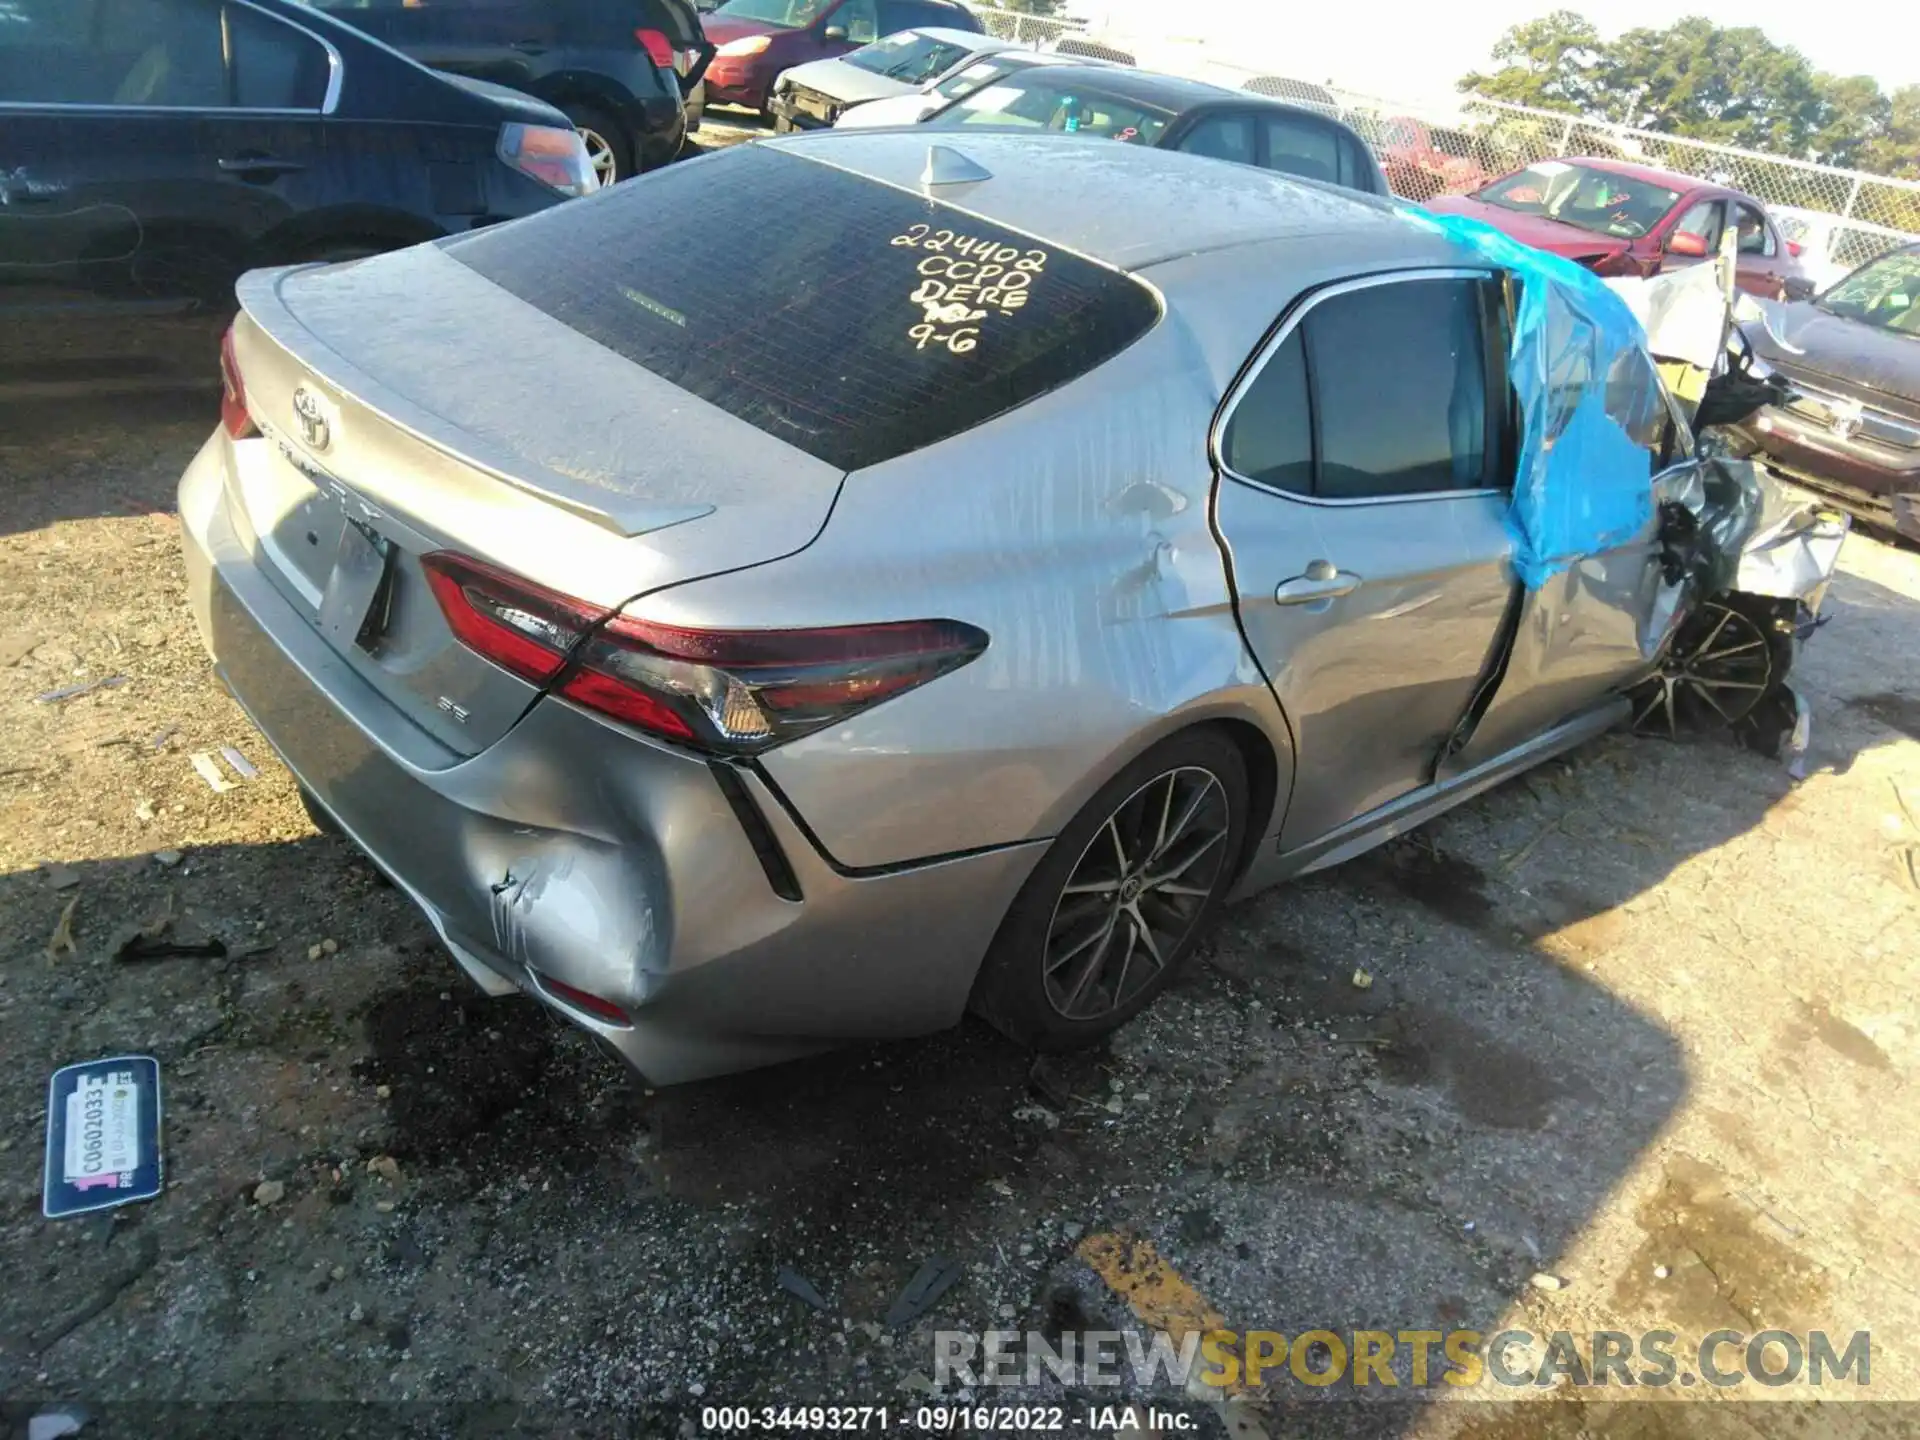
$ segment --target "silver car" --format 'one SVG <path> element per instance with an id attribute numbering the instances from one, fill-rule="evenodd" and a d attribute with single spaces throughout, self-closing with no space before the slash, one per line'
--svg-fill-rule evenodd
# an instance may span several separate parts
<path id="1" fill-rule="evenodd" d="M 224 416 L 179 486 L 194 609 L 220 674 L 306 790 L 317 818 L 348 834 L 419 904 L 468 974 L 490 992 L 528 991 L 662 1083 L 810 1053 L 843 1038 L 924 1034 L 976 1010 L 1025 1043 L 1062 1048 L 1108 1033 L 1160 993 L 1222 901 L 1353 855 L 1629 717 L 1628 688 L 1651 677 L 1669 698 L 1694 673 L 1765 689 L 1772 643 L 1711 669 L 1727 628 L 1684 642 L 1693 600 L 1658 516 L 1535 589 L 1517 583 L 1509 518 L 1514 424 L 1502 354 L 1514 287 L 1480 256 L 1387 202 L 1224 162 L 1057 136 L 969 135 L 939 147 L 906 130 L 769 140 L 676 166 L 531 219 L 352 265 L 253 273 L 227 344 Z M 1690 436 L 1659 391 L 1632 483 L 1694 497 L 1695 533 L 1711 532 Z"/>

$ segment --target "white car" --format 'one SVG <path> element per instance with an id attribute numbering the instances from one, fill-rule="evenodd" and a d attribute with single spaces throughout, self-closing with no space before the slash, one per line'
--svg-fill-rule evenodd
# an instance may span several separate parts
<path id="1" fill-rule="evenodd" d="M 1100 62 L 1068 54 L 1019 49 L 1010 49 L 980 56 L 947 72 L 913 93 L 859 105 L 840 115 L 835 128 L 867 128 L 916 124 L 949 103 L 977 92 L 1018 70 L 1049 65 L 1098 66 Z"/>
<path id="2" fill-rule="evenodd" d="M 1913 235 L 1821 211 L 1771 204 L 1766 207 L 1815 293 L 1822 292 L 1874 257 L 1914 241 Z M 1789 299 L 1806 298 L 1790 293 Z"/>
<path id="3" fill-rule="evenodd" d="M 899 31 L 846 54 L 802 64 L 784 72 L 775 83 L 769 106 L 777 132 L 830 127 L 851 107 L 898 98 L 919 98 L 923 89 L 984 55 L 1012 48 L 1011 43 L 979 33 L 934 27 L 920 27 Z"/>

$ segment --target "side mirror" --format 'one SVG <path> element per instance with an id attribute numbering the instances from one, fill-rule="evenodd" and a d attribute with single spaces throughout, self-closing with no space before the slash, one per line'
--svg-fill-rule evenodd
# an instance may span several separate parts
<path id="1" fill-rule="evenodd" d="M 1671 254 L 1695 258 L 1705 258 L 1709 253 L 1705 238 L 1688 232 L 1676 232 L 1668 238 L 1666 248 Z"/>
<path id="2" fill-rule="evenodd" d="M 848 40 L 848 31 L 844 25 L 829 25 L 822 33 L 825 40 L 831 42 L 844 42 Z"/>

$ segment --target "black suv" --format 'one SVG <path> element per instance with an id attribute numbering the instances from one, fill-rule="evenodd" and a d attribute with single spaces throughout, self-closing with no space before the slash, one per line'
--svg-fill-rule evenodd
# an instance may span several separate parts
<path id="1" fill-rule="evenodd" d="M 542 98 L 562 110 L 581 131 L 603 185 L 674 159 L 698 119 L 698 84 L 713 53 L 692 0 L 308 0 L 431 67 L 504 85 Z"/>
<path id="2" fill-rule="evenodd" d="M 359 32 L 290 0 L 0 0 L 0 394 L 26 387 L 209 383 L 218 376 L 218 332 L 234 311 L 234 281 L 251 267 L 355 258 L 529 214 L 597 188 L 581 138 L 554 107 L 509 89 L 428 71 Z"/>

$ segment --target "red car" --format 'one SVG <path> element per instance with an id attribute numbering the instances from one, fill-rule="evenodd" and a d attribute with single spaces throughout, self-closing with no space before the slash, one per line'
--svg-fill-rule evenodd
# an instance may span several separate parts
<path id="1" fill-rule="evenodd" d="M 1439 196 L 1428 202 L 1430 210 L 1484 220 L 1520 242 L 1578 261 L 1604 276 L 1649 276 L 1717 254 L 1725 226 L 1738 226 L 1738 284 L 1742 289 L 1770 298 L 1797 298 L 1812 286 L 1799 261 L 1800 247 L 1784 240 L 1756 198 L 1688 176 L 1608 159 L 1572 158 L 1541 161 L 1505 176 L 1468 195 Z"/>
<path id="2" fill-rule="evenodd" d="M 766 115 L 774 82 L 783 71 L 808 61 L 837 56 L 904 29 L 933 26 L 979 33 L 984 29 L 972 12 L 951 0 L 729 0 L 702 20 L 707 40 L 718 48 L 704 76 L 707 102 L 745 106 Z"/>
<path id="3" fill-rule="evenodd" d="M 1444 193 L 1478 189 L 1490 180 L 1493 172 L 1486 159 L 1486 143 L 1456 130 L 1431 127 L 1411 117 L 1397 117 L 1386 122 L 1379 153 L 1380 162 L 1395 195 L 1423 202 Z"/>

